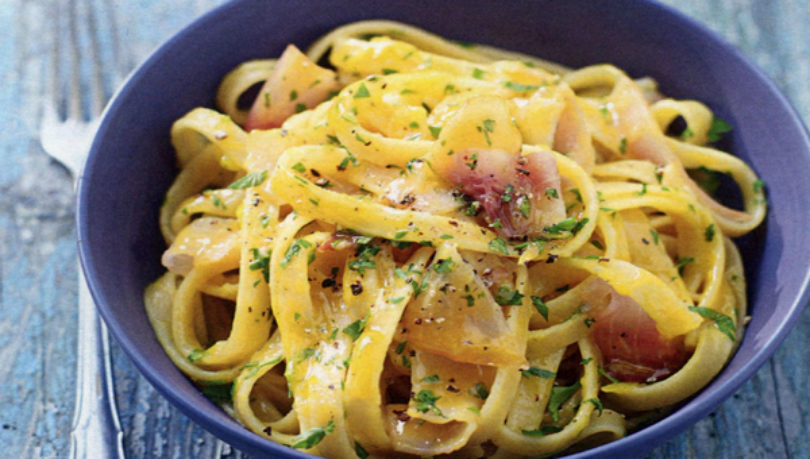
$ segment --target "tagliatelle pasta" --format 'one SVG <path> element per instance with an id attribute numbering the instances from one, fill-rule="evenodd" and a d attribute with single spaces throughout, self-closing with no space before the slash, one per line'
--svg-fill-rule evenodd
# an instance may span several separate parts
<path id="1" fill-rule="evenodd" d="M 651 79 L 634 80 L 610 64 L 572 70 L 528 56 L 481 46 L 460 45 L 400 23 L 369 21 L 342 26 L 316 42 L 306 54 L 290 46 L 278 60 L 246 62 L 224 77 L 215 99 L 221 111 L 197 107 L 175 123 L 170 134 L 181 169 L 160 212 L 160 226 L 168 246 L 161 260 L 169 271 L 146 289 L 145 306 L 159 341 L 177 366 L 251 431 L 285 445 L 326 457 L 411 456 L 505 457 L 556 454 L 616 439 L 657 418 L 704 387 L 724 366 L 742 337 L 746 303 L 742 261 L 731 238 L 747 233 L 761 223 L 766 211 L 763 184 L 744 162 L 712 146 L 729 127 L 700 102 L 664 99 Z M 700 179 L 728 175 L 741 191 L 742 210 L 716 202 Z M 240 102 L 261 84 L 249 110 Z"/>

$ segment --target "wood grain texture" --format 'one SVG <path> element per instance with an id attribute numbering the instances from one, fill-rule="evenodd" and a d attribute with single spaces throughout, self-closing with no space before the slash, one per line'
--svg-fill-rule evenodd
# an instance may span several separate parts
<path id="1" fill-rule="evenodd" d="M 50 85 L 56 65 L 70 65 L 63 52 L 54 59 L 54 43 L 70 39 L 62 24 L 71 11 L 84 26 L 78 34 L 80 44 L 90 48 L 94 39 L 99 46 L 98 63 L 82 66 L 84 79 L 90 78 L 95 64 L 106 76 L 129 71 L 158 45 L 193 19 L 224 0 L 3 0 L 0 4 L 0 144 L 0 364 L 0 443 L 8 457 L 65 457 L 67 453 L 75 382 L 76 278 L 72 182 L 66 170 L 47 157 L 39 145 L 38 134 L 42 96 Z M 810 367 L 806 364 L 810 347 L 810 308 L 785 343 L 758 373 L 714 413 L 650 453 L 649 458 L 722 457 L 807 457 L 810 450 L 810 403 L 802 395 L 810 383 Z M 805 121 L 810 120 L 810 16 L 810 6 L 805 0 L 665 0 L 667 4 L 700 21 L 737 46 L 769 75 L 795 106 Z M 152 389 L 117 345 L 113 344 L 117 397 L 125 434 L 125 446 L 131 457 L 241 457 L 194 424 Z M 106 97 L 113 91 L 114 84 L 108 76 L 103 84 Z M 97 27 L 86 27 L 92 17 Z"/>

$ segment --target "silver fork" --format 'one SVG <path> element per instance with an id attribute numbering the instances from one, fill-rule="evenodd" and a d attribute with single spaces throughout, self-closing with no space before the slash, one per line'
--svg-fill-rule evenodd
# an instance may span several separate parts
<path id="1" fill-rule="evenodd" d="M 43 148 L 48 154 L 67 168 L 73 177 L 75 186 L 99 123 L 104 103 L 104 74 L 101 67 L 100 51 L 93 6 L 88 7 L 86 24 L 77 22 L 77 5 L 75 0 L 68 2 L 55 1 L 53 10 L 54 38 L 52 53 L 52 79 L 49 94 L 43 102 L 40 138 Z M 82 271 L 79 266 L 78 304 L 77 373 L 74 416 L 71 429 L 70 458 L 125 458 L 122 432 L 115 402 L 108 332 L 105 326 L 99 319 Z M 80 46 L 79 25 L 87 25 L 86 36 L 90 43 L 89 49 Z M 121 80 L 116 64 L 111 69 L 113 85 Z M 69 56 L 67 73 L 62 68 L 63 52 Z M 82 78 L 83 65 L 89 67 L 90 79 Z"/>

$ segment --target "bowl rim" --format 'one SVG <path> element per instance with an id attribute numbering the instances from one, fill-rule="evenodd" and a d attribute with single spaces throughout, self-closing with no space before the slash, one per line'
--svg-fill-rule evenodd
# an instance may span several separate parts
<path id="1" fill-rule="evenodd" d="M 109 129 L 109 114 L 116 111 L 120 101 L 134 90 L 132 86 L 185 36 L 206 27 L 208 23 L 231 8 L 238 8 L 245 0 L 237 0 L 224 3 L 199 16 L 162 43 L 139 65 L 127 77 L 106 107 L 83 169 L 77 181 L 76 223 L 79 260 L 96 308 L 121 346 L 144 377 L 165 397 L 196 423 L 220 438 L 225 437 L 237 448 L 281 454 L 286 457 L 309 458 L 313 456 L 279 444 L 255 434 L 237 422 L 229 423 L 208 417 L 194 402 L 174 392 L 173 385 L 150 368 L 144 356 L 139 354 L 137 344 L 121 332 L 123 325 L 111 311 L 108 300 L 103 293 L 93 255 L 89 247 L 88 190 L 85 169 L 92 170 L 97 159 L 101 154 L 99 145 Z M 716 409 L 753 376 L 774 353 L 796 325 L 810 298 L 810 264 L 808 264 L 798 291 L 783 317 L 775 327 L 777 332 L 767 337 L 761 347 L 733 374 L 713 388 L 712 394 L 707 394 L 703 389 L 662 419 L 621 439 L 565 457 L 578 459 L 595 456 L 615 456 L 650 450 L 681 433 Z M 799 113 L 770 77 L 765 73 L 734 45 L 705 25 L 673 7 L 651 0 L 644 0 L 658 15 L 665 16 L 712 41 L 751 72 L 768 91 L 779 107 L 787 113 L 795 131 L 805 146 L 805 155 L 810 157 L 810 134 Z M 700 403 L 692 402 L 700 398 Z"/>

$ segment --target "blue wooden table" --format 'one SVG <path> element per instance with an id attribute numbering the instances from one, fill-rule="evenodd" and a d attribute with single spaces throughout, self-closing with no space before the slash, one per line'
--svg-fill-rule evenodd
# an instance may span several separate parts
<path id="1" fill-rule="evenodd" d="M 44 153 L 38 139 L 43 94 L 52 80 L 55 43 L 85 45 L 94 35 L 99 40 L 107 96 L 114 90 L 110 75 L 131 69 L 146 57 L 153 48 L 221 0 L 1 0 L 0 5 L 0 195 L 0 397 L 0 442 L 7 457 L 64 457 L 67 453 L 74 399 L 76 328 L 77 276 L 72 181 L 67 171 Z M 728 401 L 708 417 L 651 453 L 650 457 L 810 457 L 810 399 L 805 395 L 810 386 L 810 309 L 806 309 L 794 331 L 770 361 Z M 810 3 L 804 0 L 666 0 L 669 4 L 704 23 L 741 49 L 770 76 L 794 104 L 807 123 L 810 117 Z M 242 456 L 197 427 L 154 391 L 115 344 L 113 350 L 118 407 L 122 416 L 126 449 L 131 457 L 199 457 Z M 72 13 L 78 26 L 74 35 L 63 26 Z"/>

